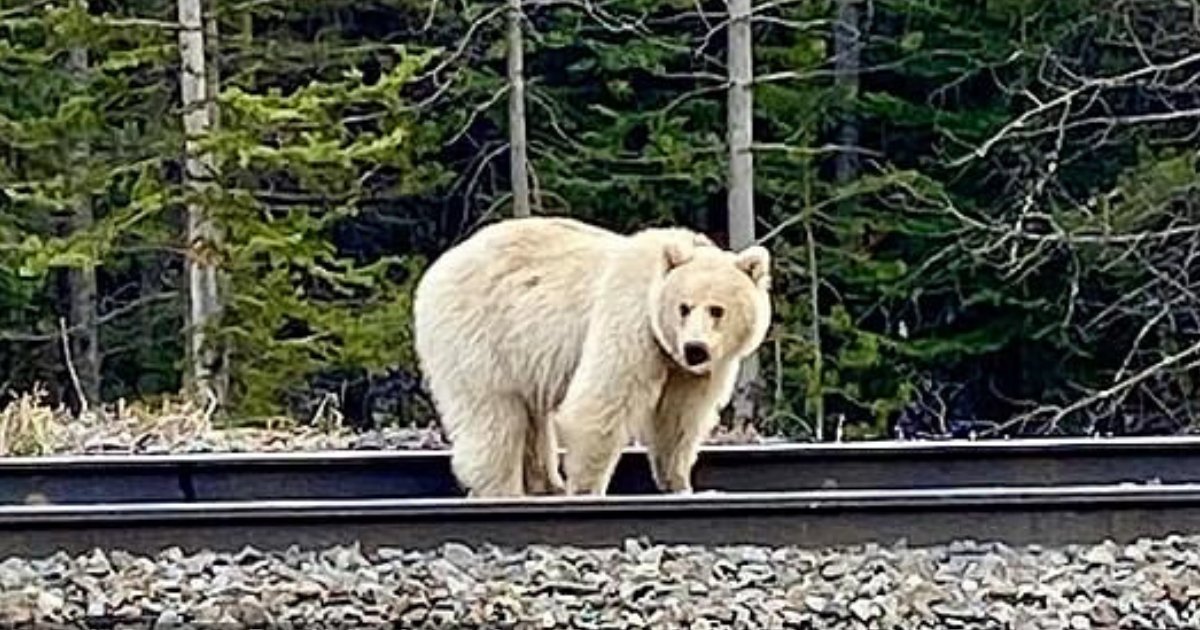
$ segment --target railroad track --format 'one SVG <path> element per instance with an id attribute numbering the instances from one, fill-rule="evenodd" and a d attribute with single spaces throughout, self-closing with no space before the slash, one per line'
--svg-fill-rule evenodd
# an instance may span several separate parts
<path id="1" fill-rule="evenodd" d="M 514 545 L 533 543 L 607 545 L 640 536 L 667 543 L 841 545 L 867 542 L 933 544 L 968 538 L 1013 544 L 1089 542 L 1200 532 L 1200 440 L 1191 438 L 1051 440 L 742 447 L 710 447 L 703 452 L 696 474 L 696 487 L 721 491 L 680 497 L 652 494 L 643 451 L 626 451 L 608 498 L 568 497 L 465 501 L 455 488 L 445 452 L 349 452 L 159 456 L 99 456 L 0 460 L 0 554 L 38 555 L 103 547 L 151 553 L 164 548 L 235 550 L 249 544 L 264 549 L 358 543 L 368 550 L 380 546 L 429 547 L 452 541 Z"/>
<path id="2" fill-rule="evenodd" d="M 624 539 L 642 537 L 668 544 L 831 546 L 864 543 L 892 544 L 903 540 L 912 545 L 940 544 L 968 538 L 1017 544 L 1095 543 L 1108 538 L 1123 543 L 1141 537 L 1200 531 L 1200 483 L 1163 486 L 1096 486 L 814 491 L 667 496 L 466 501 L 454 499 L 382 499 L 18 506 L 0 507 L 0 556 L 87 552 L 96 547 L 151 553 L 177 546 L 184 550 L 235 551 L 248 545 L 267 550 L 358 544 L 368 552 L 382 546 L 428 549 L 450 541 L 507 545 L 541 544 L 618 545 Z"/>
<path id="3" fill-rule="evenodd" d="M 839 444 L 788 444 L 761 446 L 709 446 L 702 451 L 694 476 L 696 488 L 733 492 L 777 492 L 828 489 L 901 489 L 982 486 L 1059 486 L 1077 484 L 1200 482 L 1200 438 L 1179 438 L 1042 439 L 938 442 L 886 442 Z M 461 496 L 450 470 L 448 452 L 432 451 L 350 451 L 160 455 L 103 455 L 0 458 L 0 504 L 234 501 L 325 498 L 338 499 L 373 498 L 406 499 Z M 624 452 L 609 490 L 616 495 L 655 494 L 644 451 L 633 447 Z"/>

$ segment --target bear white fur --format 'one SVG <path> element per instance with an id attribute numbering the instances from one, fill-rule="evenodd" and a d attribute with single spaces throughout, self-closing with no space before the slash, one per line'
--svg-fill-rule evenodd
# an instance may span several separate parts
<path id="1" fill-rule="evenodd" d="M 690 473 L 699 447 L 731 397 L 740 361 L 763 343 L 771 317 L 768 252 L 757 245 L 737 254 L 718 248 L 705 236 L 680 228 L 654 228 L 624 236 L 560 216 L 510 219 L 487 226 L 439 257 L 424 273 L 414 295 L 414 335 L 420 365 L 452 448 L 452 471 L 471 496 L 519 496 L 525 494 L 604 494 L 622 448 L 636 435 L 647 447 L 657 485 L 663 491 L 690 492 Z M 559 438 L 564 446 L 563 479 L 558 462 Z"/>

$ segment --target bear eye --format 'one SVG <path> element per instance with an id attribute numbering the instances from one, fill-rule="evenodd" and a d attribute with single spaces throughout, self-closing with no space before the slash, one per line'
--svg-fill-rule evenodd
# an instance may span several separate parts
<path id="1" fill-rule="evenodd" d="M 686 318 L 690 314 L 691 308 L 688 304 L 680 304 L 679 308 L 680 316 Z"/>
<path id="2" fill-rule="evenodd" d="M 712 318 L 719 319 L 723 317 L 725 310 L 722 306 L 717 305 L 709 306 L 709 312 Z"/>

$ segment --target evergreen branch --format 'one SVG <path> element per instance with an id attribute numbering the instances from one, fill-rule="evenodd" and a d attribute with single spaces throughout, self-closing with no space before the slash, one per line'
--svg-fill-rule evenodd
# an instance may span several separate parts
<path id="1" fill-rule="evenodd" d="M 989 433 L 997 432 L 1005 428 L 1028 423 L 1045 416 L 1050 416 L 1046 423 L 1052 427 L 1057 426 L 1064 419 L 1093 405 L 1108 401 L 1125 393 L 1149 379 L 1195 355 L 1200 354 L 1200 342 L 1196 342 L 1183 350 L 1167 356 L 1150 366 L 1106 388 L 1096 391 L 1065 406 L 1047 405 L 1019 415 Z"/>
<path id="2" fill-rule="evenodd" d="M 149 28 L 172 32 L 177 32 L 185 29 L 183 26 L 175 21 L 156 20 L 147 18 L 116 18 L 104 16 L 95 18 L 96 22 L 105 26 L 115 28 Z"/>
<path id="3" fill-rule="evenodd" d="M 971 152 L 949 162 L 949 167 L 959 167 L 974 159 L 985 157 L 999 142 L 1004 140 L 1015 131 L 1022 130 L 1040 115 L 1061 107 L 1067 107 L 1078 98 L 1090 92 L 1097 92 L 1131 84 L 1148 77 L 1158 77 L 1200 63 L 1200 53 L 1193 53 L 1169 63 L 1161 64 L 1149 64 L 1132 71 L 1107 77 L 1084 79 L 1080 85 L 1063 91 L 1058 97 L 1042 102 L 1031 93 L 1027 94 L 1036 104 L 1005 125 Z"/>
<path id="4" fill-rule="evenodd" d="M 97 317 L 93 323 L 97 326 L 102 326 L 131 312 L 158 302 L 173 300 L 177 298 L 178 294 L 172 290 L 140 298 L 125 304 Z M 0 330 L 0 342 L 31 343 L 42 343 L 55 341 L 63 335 L 73 335 L 83 330 L 83 326 L 76 325 L 55 333 L 33 334 Z"/>
<path id="5" fill-rule="evenodd" d="M 499 89 L 494 91 L 493 94 L 484 101 L 473 106 L 466 120 L 460 127 L 458 131 L 451 135 L 449 139 L 445 141 L 445 145 L 453 145 L 469 132 L 474 123 L 480 115 L 490 109 L 510 92 L 511 88 L 511 84 L 506 83 Z"/>
<path id="6" fill-rule="evenodd" d="M 58 0 L 35 0 L 24 5 L 4 10 L 0 10 L 0 20 L 5 20 L 27 14 L 43 8 L 47 6 L 55 4 Z"/>

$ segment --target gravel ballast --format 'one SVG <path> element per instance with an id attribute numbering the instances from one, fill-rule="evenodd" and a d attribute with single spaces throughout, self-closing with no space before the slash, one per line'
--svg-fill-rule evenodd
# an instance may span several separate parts
<path id="1" fill-rule="evenodd" d="M 173 548 L 151 558 L 116 551 L 35 559 L 8 558 L 0 562 L 0 627 L 191 628 L 854 628 L 922 629 L 963 628 L 1067 628 L 1200 628 L 1200 537 L 1172 537 L 1161 540 L 1046 549 L 965 542 L 926 548 L 863 546 L 821 550 L 793 548 L 660 546 L 629 539 L 622 548 L 588 549 L 534 546 L 515 550 L 450 543 L 432 552 L 381 549 L 367 556 L 352 546 L 264 554 L 249 548 L 235 554 L 185 554 Z"/>
<path id="2" fill-rule="evenodd" d="M 375 451 L 445 450 L 450 448 L 440 429 L 435 427 L 392 427 L 361 431 L 325 431 L 309 428 L 277 429 L 242 428 L 198 431 L 179 438 L 164 432 L 146 432 L 118 431 L 108 427 L 99 430 L 71 429 L 80 435 L 79 439 L 65 440 L 42 455 L 148 455 L 218 453 L 312 452 L 330 450 Z M 753 434 L 718 432 L 705 441 L 709 445 L 761 445 L 787 442 L 781 438 L 768 438 Z"/>

